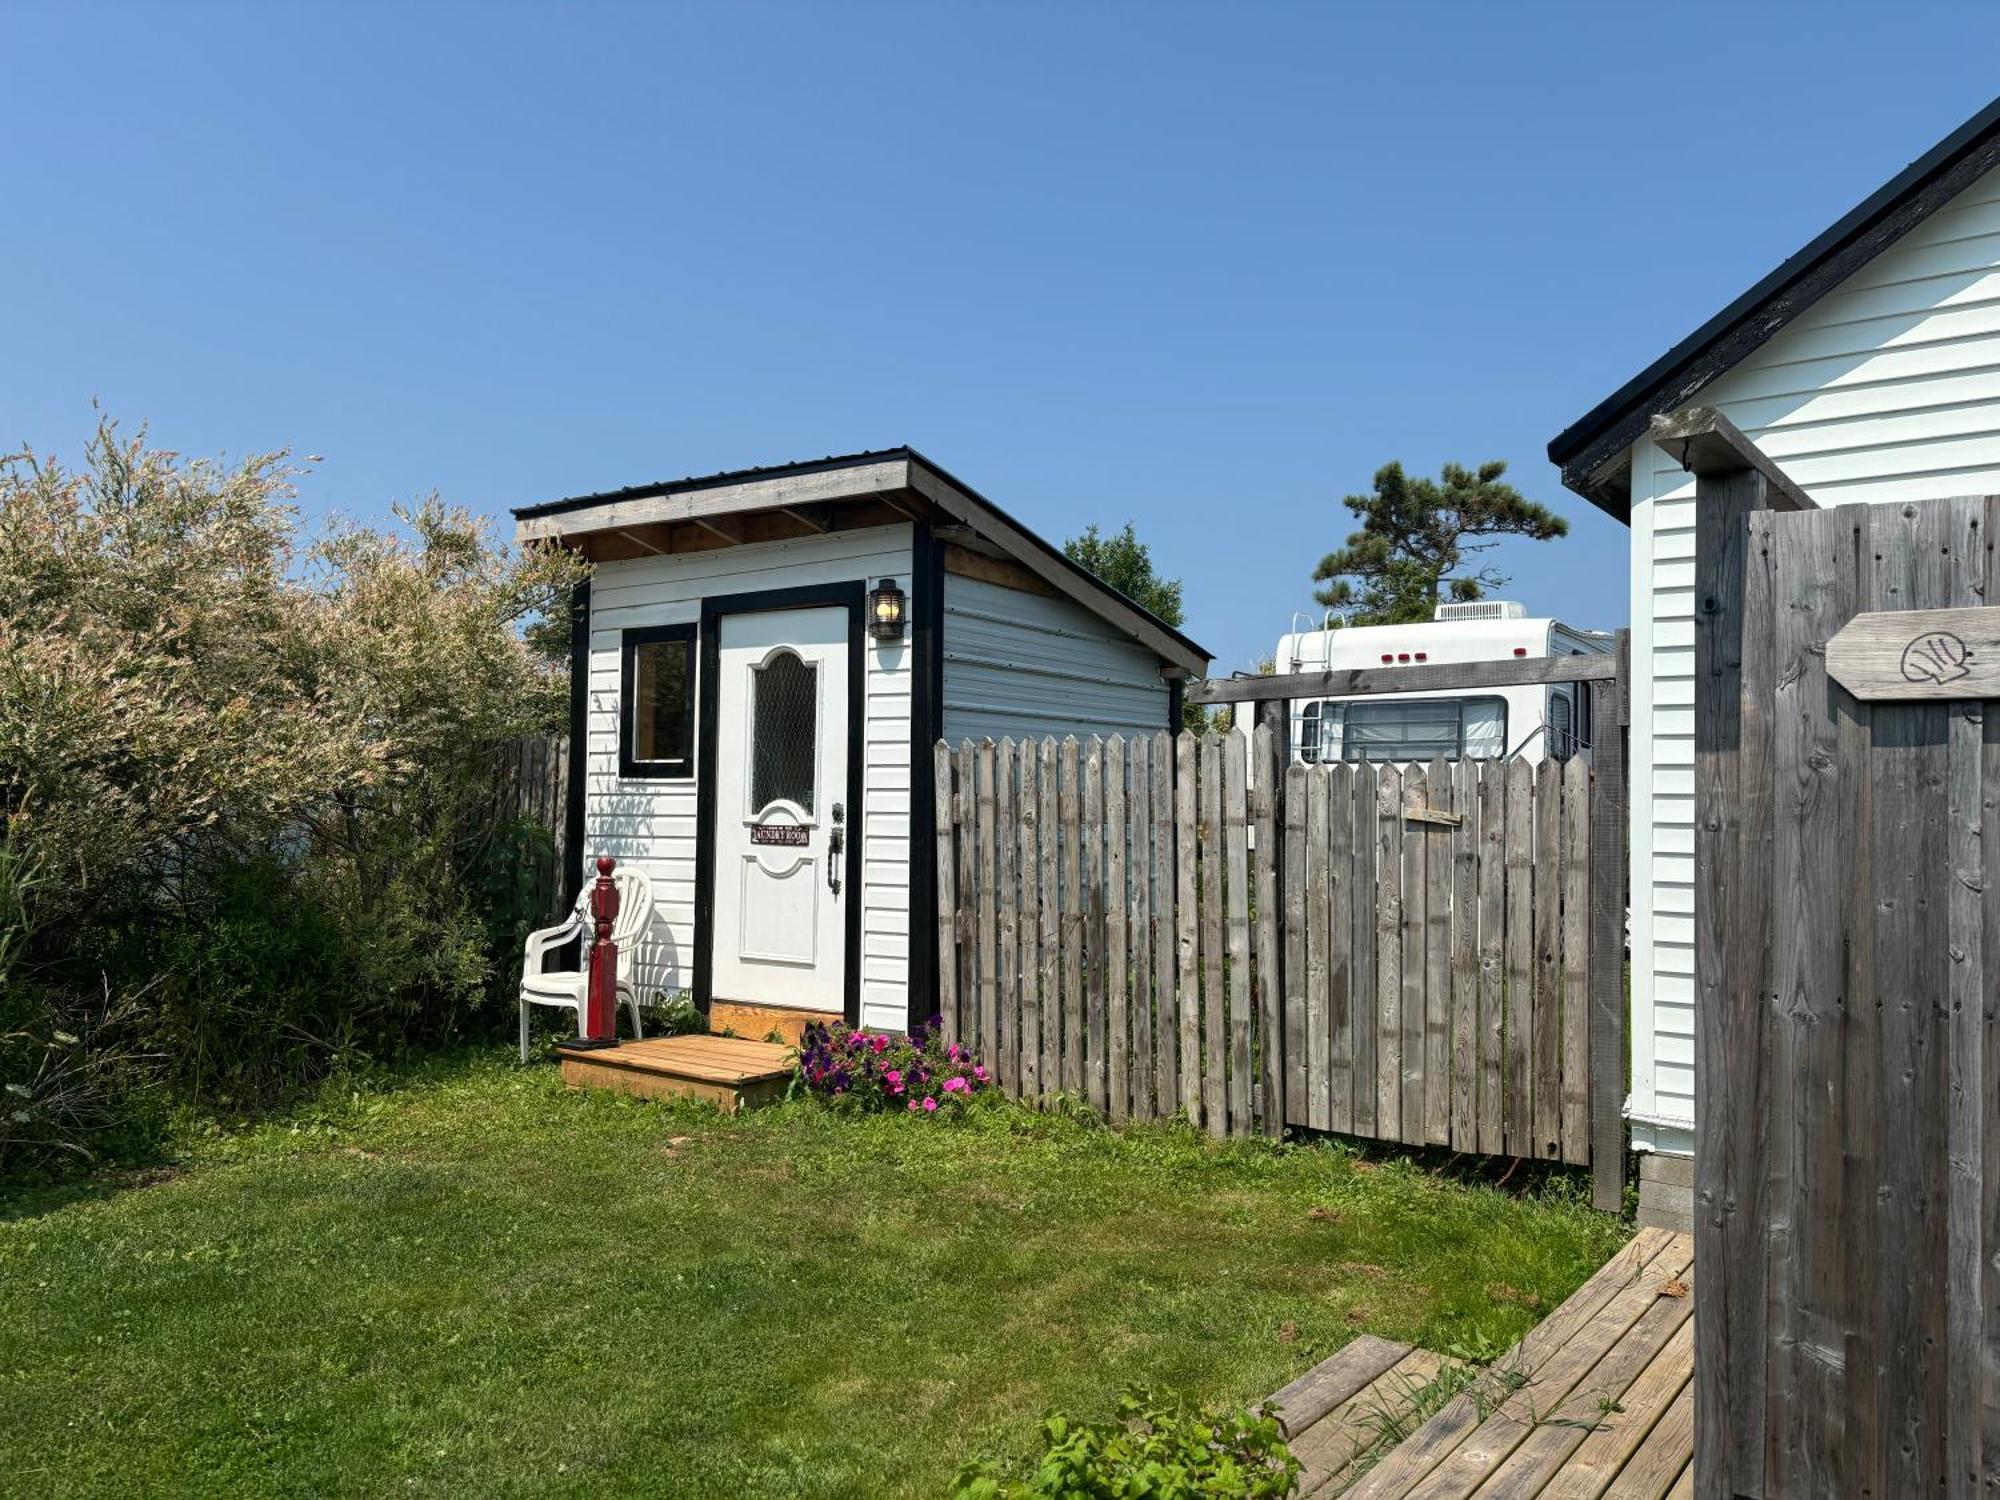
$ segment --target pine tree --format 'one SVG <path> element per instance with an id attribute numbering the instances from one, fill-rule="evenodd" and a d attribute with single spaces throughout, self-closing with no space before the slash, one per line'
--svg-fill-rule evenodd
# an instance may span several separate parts
<path id="1" fill-rule="evenodd" d="M 1567 521 L 1502 481 L 1505 461 L 1493 460 L 1473 471 L 1456 464 L 1445 464 L 1439 480 L 1407 477 L 1400 463 L 1392 462 L 1375 472 L 1371 494 L 1345 496 L 1344 504 L 1362 523 L 1341 548 L 1326 555 L 1314 570 L 1315 599 L 1355 625 L 1419 622 L 1431 619 L 1441 591 L 1452 601 L 1474 601 L 1507 582 L 1506 576 L 1476 560 L 1508 534 L 1546 541 L 1567 535 Z"/>

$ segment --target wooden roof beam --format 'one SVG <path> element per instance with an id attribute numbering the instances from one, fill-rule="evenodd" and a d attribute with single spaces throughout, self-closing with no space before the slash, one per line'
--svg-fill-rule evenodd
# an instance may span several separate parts
<path id="1" fill-rule="evenodd" d="M 697 513 L 687 518 L 696 526 L 732 545 L 741 545 L 747 540 L 747 534 L 743 520 L 734 517 L 722 515 L 706 515 Z"/>
<path id="2" fill-rule="evenodd" d="M 1746 471 L 1757 473 L 1764 479 L 1771 508 L 1782 510 L 1813 510 L 1821 508 L 1718 409 L 1708 406 L 1689 406 L 1669 415 L 1655 415 L 1651 420 L 1647 437 L 1685 469 L 1698 477 Z"/>
<path id="3" fill-rule="evenodd" d="M 806 526 L 815 533 L 824 533 L 831 529 L 830 507 L 823 505 L 787 505 L 778 507 L 782 514 Z"/>

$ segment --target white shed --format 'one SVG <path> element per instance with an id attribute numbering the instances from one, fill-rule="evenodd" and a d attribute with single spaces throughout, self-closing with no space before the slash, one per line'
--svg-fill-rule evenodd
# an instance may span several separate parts
<path id="1" fill-rule="evenodd" d="M 569 847 L 585 861 L 606 853 L 646 871 L 655 889 L 655 918 L 637 956 L 642 996 L 688 992 L 712 1019 L 753 1037 L 818 1016 L 901 1030 L 930 1016 L 936 994 L 931 746 L 939 738 L 1149 733 L 1178 725 L 1182 681 L 1206 674 L 1209 654 L 916 452 L 899 448 L 640 486 L 517 509 L 517 541 L 574 548 L 596 565 L 573 604 Z"/>
<path id="2" fill-rule="evenodd" d="M 1718 408 L 1819 505 L 1901 501 L 2000 491 L 2000 103 L 1998 99 L 1552 441 L 1548 450 L 1568 487 L 1630 524 L 1631 629 L 1632 1087 L 1628 1109 L 1638 1150 L 1658 1154 L 1642 1166 L 1642 1214 L 1668 1222 L 1687 1204 L 1686 1169 L 1659 1160 L 1690 1155 L 1694 1128 L 1694 478 L 1645 436 L 1651 418 L 1695 403 Z"/>

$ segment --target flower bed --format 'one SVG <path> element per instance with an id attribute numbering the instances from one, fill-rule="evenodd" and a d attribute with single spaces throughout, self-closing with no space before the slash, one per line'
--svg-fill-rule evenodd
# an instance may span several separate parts
<path id="1" fill-rule="evenodd" d="M 891 1109 L 932 1116 L 962 1110 L 971 1099 L 992 1089 L 991 1076 L 963 1046 L 943 1040 L 940 1019 L 935 1017 L 906 1036 L 849 1027 L 843 1022 L 807 1026 L 801 1039 L 795 1086 L 836 1106 L 866 1110 Z"/>

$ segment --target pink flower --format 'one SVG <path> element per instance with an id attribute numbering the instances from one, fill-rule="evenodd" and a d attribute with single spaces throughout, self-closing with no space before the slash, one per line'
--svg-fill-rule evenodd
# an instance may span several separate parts
<path id="1" fill-rule="evenodd" d="M 973 1076 L 982 1083 L 988 1080 L 988 1076 L 987 1071 L 983 1065 L 976 1065 L 973 1070 Z"/>
<path id="2" fill-rule="evenodd" d="M 885 1071 L 883 1075 L 885 1082 L 894 1085 L 901 1082 L 902 1076 L 900 1070 L 890 1069 Z"/>
<path id="3" fill-rule="evenodd" d="M 934 1113 L 938 1107 L 938 1100 L 934 1097 L 926 1097 L 922 1102 L 922 1108 L 929 1113 Z"/>
<path id="4" fill-rule="evenodd" d="M 875 1052 L 879 1055 L 889 1049 L 889 1038 L 884 1034 L 877 1034 L 873 1039 Z"/>
<path id="5" fill-rule="evenodd" d="M 910 1099 L 907 1107 L 909 1111 L 914 1112 L 919 1109 L 919 1104 L 917 1100 Z"/>
<path id="6" fill-rule="evenodd" d="M 952 1077 L 945 1082 L 944 1088 L 947 1093 L 964 1092 L 968 1087 L 967 1081 L 961 1077 Z"/>
<path id="7" fill-rule="evenodd" d="M 962 1056 L 962 1050 L 959 1044 L 953 1042 L 948 1049 L 948 1056 L 950 1060 L 955 1062 L 961 1060 Z"/>

